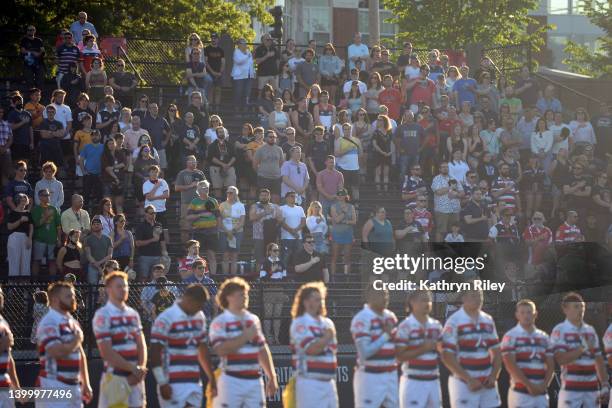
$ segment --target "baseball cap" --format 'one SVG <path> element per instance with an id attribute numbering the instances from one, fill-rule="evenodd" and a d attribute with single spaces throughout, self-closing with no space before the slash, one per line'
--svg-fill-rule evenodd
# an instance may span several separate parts
<path id="1" fill-rule="evenodd" d="M 102 223 L 101 217 L 98 215 L 97 215 L 93 217 L 91 221 L 91 224 L 98 223 Z"/>
<path id="2" fill-rule="evenodd" d="M 338 196 L 348 196 L 348 191 L 346 189 L 342 188 L 338 190 L 336 194 Z"/>
<path id="3" fill-rule="evenodd" d="M 64 280 L 67 281 L 72 282 L 76 282 L 77 278 L 75 274 L 71 273 L 69 273 L 64 276 Z"/>

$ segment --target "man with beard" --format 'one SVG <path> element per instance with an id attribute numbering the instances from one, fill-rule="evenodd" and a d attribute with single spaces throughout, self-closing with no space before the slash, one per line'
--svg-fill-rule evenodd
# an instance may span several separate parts
<path id="1" fill-rule="evenodd" d="M 272 201 L 278 205 L 280 202 L 281 173 L 281 167 L 285 160 L 285 155 L 281 147 L 275 144 L 277 140 L 276 132 L 272 130 L 268 130 L 266 134 L 266 144 L 257 149 L 253 161 L 253 166 L 257 174 L 257 187 L 261 189 L 268 189 L 271 193 Z"/>
<path id="2" fill-rule="evenodd" d="M 105 288 L 108 301 L 106 305 L 96 311 L 93 321 L 93 329 L 101 356 L 104 362 L 104 373 L 100 385 L 99 408 L 107 408 L 115 404 L 121 403 L 129 407 L 142 407 L 146 406 L 146 400 L 144 379 L 147 373 L 147 350 L 139 313 L 126 304 L 129 292 L 127 274 L 119 271 L 113 271 L 105 277 Z M 116 395 L 110 395 L 115 387 L 108 387 L 113 382 L 121 382 L 129 385 L 131 389 L 129 395 L 122 401 L 110 401 L 116 399 Z"/>
<path id="3" fill-rule="evenodd" d="M 87 361 L 82 345 L 83 339 L 83 332 L 79 324 L 71 314 L 75 312 L 77 308 L 76 294 L 73 285 L 67 282 L 61 281 L 50 285 L 47 291 L 49 299 L 49 310 L 39 323 L 36 336 L 38 343 L 41 370 L 39 379 L 41 389 L 66 390 L 66 396 L 70 391 L 72 398 L 53 403 L 47 402 L 37 402 L 36 407 L 78 408 L 83 407 L 83 401 L 88 404 L 92 398 L 92 389 L 90 385 Z"/>
<path id="4" fill-rule="evenodd" d="M 519 197 L 518 181 L 511 176 L 510 166 L 506 163 L 501 163 L 499 167 L 500 175 L 492 184 L 491 188 L 491 192 L 497 203 L 502 202 L 504 207 L 512 209 L 516 209 L 516 213 L 521 213 L 521 201 Z"/>
<path id="5" fill-rule="evenodd" d="M 9 389 L 20 390 L 20 384 L 16 373 L 15 364 L 12 355 L 12 348 L 14 344 L 13 334 L 7 321 L 0 315 L 0 406 L 10 408 L 14 407 L 14 400 L 9 398 Z M 0 287 L 0 313 L 4 308 L 4 294 Z"/>

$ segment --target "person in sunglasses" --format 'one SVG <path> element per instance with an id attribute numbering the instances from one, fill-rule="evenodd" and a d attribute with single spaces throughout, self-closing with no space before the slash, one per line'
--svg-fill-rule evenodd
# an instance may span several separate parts
<path id="1" fill-rule="evenodd" d="M 329 272 L 323 255 L 315 251 L 314 247 L 315 243 L 314 237 L 309 234 L 304 234 L 303 245 L 302 249 L 292 254 L 288 262 L 289 275 L 300 282 L 307 282 L 322 281 L 327 283 L 329 280 Z"/>

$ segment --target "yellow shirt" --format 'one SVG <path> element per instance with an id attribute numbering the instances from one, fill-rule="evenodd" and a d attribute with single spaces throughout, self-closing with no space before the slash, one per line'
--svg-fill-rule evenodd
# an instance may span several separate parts
<path id="1" fill-rule="evenodd" d="M 86 144 L 92 144 L 91 131 L 80 130 L 75 133 L 74 137 L 74 141 L 79 143 L 79 148 L 78 146 L 79 153 L 82 151 Z"/>

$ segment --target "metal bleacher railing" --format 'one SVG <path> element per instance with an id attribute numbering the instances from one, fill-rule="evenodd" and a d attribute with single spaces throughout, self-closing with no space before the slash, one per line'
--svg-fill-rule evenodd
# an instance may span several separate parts
<path id="1" fill-rule="evenodd" d="M 46 282 L 15 284 L 2 285 L 5 296 L 5 307 L 2 314 L 11 326 L 15 338 L 14 355 L 16 360 L 27 361 L 35 360 L 37 356 L 36 347 L 30 340 L 33 326 L 32 311 L 34 302 L 32 295 L 36 290 L 45 290 Z M 277 319 L 281 321 L 280 344 L 276 345 L 275 353 L 287 353 L 290 311 L 293 298 L 300 284 L 293 282 L 274 283 L 264 282 L 252 282 L 250 294 L 250 310 L 259 316 L 264 327 L 267 321 Z M 366 283 L 355 281 L 350 283 L 328 283 L 327 309 L 329 317 L 335 322 L 341 352 L 349 353 L 354 351 L 350 331 L 351 318 L 362 308 Z M 75 314 L 85 332 L 84 349 L 88 357 L 95 358 L 98 354 L 91 327 L 93 315 L 102 302 L 103 290 L 101 286 L 80 284 L 76 286 L 79 306 Z M 602 334 L 607 326 L 612 304 L 606 297 L 610 290 L 611 286 L 605 286 L 582 291 L 588 301 L 587 318 Z M 519 299 L 514 296 L 502 297 L 486 293 L 484 309 L 496 319 L 498 333 L 503 333 L 516 324 L 514 318 L 514 303 Z M 559 305 L 559 295 L 547 294 L 534 298 L 539 308 L 538 326 L 548 332 L 563 319 Z M 147 340 L 149 330 L 153 319 L 143 305 L 140 294 L 152 284 L 131 283 L 128 304 L 140 313 Z M 435 293 L 434 298 L 434 307 L 432 315 L 443 322 L 458 306 L 460 301 L 457 293 Z M 392 292 L 389 307 L 401 319 L 406 316 L 405 292 Z M 270 309 L 264 306 L 272 302 L 269 297 L 270 293 L 284 294 L 281 314 L 272 315 Z M 180 294 L 185 284 L 173 283 L 167 287 L 176 287 L 175 293 Z M 524 283 L 517 283 L 504 293 L 518 293 L 517 288 Z M 276 296 L 274 302 L 279 302 Z"/>

